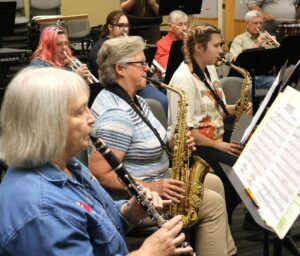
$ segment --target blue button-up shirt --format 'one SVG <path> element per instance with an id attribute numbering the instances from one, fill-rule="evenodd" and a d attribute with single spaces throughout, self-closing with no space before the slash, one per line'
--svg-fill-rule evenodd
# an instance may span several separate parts
<path id="1" fill-rule="evenodd" d="M 81 163 L 74 159 L 69 162 L 68 167 L 74 178 L 69 178 L 54 165 L 48 164 L 35 169 L 9 168 L 0 186 L 0 255 L 69 255 L 127 255 L 128 251 L 124 237 L 127 226 L 126 222 L 119 213 L 119 209 L 124 201 L 113 202 L 111 198 L 98 182 Z"/>

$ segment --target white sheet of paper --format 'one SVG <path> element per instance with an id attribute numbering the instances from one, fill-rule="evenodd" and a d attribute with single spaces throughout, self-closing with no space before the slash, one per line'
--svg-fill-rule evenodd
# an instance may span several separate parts
<path id="1" fill-rule="evenodd" d="M 268 226 L 272 227 L 280 238 L 284 237 L 286 233 L 294 222 L 300 212 L 300 199 L 299 195 L 300 187 L 300 163 L 299 159 L 300 147 L 300 92 L 288 86 L 284 93 L 280 93 L 272 105 L 270 109 L 250 139 L 234 167 L 233 168 L 245 187 L 249 188 L 260 207 L 259 212 L 261 216 L 266 222 Z"/>

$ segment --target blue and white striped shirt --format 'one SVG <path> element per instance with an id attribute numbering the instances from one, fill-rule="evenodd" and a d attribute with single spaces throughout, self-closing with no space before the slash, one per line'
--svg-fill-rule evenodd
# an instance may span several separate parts
<path id="1" fill-rule="evenodd" d="M 123 162 L 127 170 L 136 178 L 147 181 L 151 181 L 160 179 L 168 175 L 168 169 L 169 161 L 165 150 L 163 150 L 159 141 L 152 131 L 143 121 L 127 102 L 110 91 L 104 89 L 97 96 L 92 106 L 91 111 L 97 120 L 93 126 L 93 132 L 97 137 L 101 137 L 109 147 L 126 152 Z M 166 142 L 167 138 L 165 129 L 153 114 L 143 98 L 137 96 L 142 109 L 142 113 L 157 131 L 162 139 Z M 92 150 L 90 146 L 89 151 Z"/>

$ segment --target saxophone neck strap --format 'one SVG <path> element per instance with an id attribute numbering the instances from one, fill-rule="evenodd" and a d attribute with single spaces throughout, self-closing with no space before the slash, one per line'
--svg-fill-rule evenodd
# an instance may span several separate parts
<path id="1" fill-rule="evenodd" d="M 147 118 L 143 115 L 139 109 L 143 110 L 142 109 L 141 106 L 136 96 L 135 96 L 133 100 L 128 94 L 122 87 L 115 83 L 115 84 L 110 85 L 105 89 L 115 94 L 119 97 L 126 101 L 142 120 L 151 130 L 152 131 L 159 141 L 162 147 L 166 152 L 170 161 L 171 161 L 172 157 L 172 154 L 167 145 L 160 136 L 156 129 L 155 129 Z"/>
<path id="2" fill-rule="evenodd" d="M 209 90 L 213 96 L 216 101 L 218 105 L 220 105 L 227 117 L 229 114 L 228 110 L 227 110 L 223 100 L 220 97 L 216 91 L 208 82 L 204 74 L 205 71 L 205 73 L 210 80 L 210 75 L 206 67 L 204 73 L 200 68 L 195 62 L 194 60 L 192 61 L 193 65 L 193 72 L 205 85 Z"/>

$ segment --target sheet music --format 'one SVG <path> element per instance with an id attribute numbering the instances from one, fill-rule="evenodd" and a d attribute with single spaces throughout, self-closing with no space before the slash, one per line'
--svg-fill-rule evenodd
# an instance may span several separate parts
<path id="1" fill-rule="evenodd" d="M 252 136 L 233 168 L 235 172 L 245 187 L 250 189 L 256 202 L 259 206 L 259 213 L 266 223 L 269 226 L 275 231 L 280 238 L 283 238 L 300 213 L 300 163 L 299 159 L 300 147 L 300 92 L 288 86 L 284 93 L 280 93 L 272 105 L 270 109 Z"/>
<path id="2" fill-rule="evenodd" d="M 268 91 L 268 92 L 260 106 L 253 118 L 252 121 L 248 127 L 245 131 L 243 135 L 240 143 L 242 144 L 246 143 L 245 142 L 249 137 L 251 133 L 264 111 L 269 101 L 273 94 L 273 93 L 278 85 L 279 80 L 281 71 L 279 72 L 271 87 Z"/>

